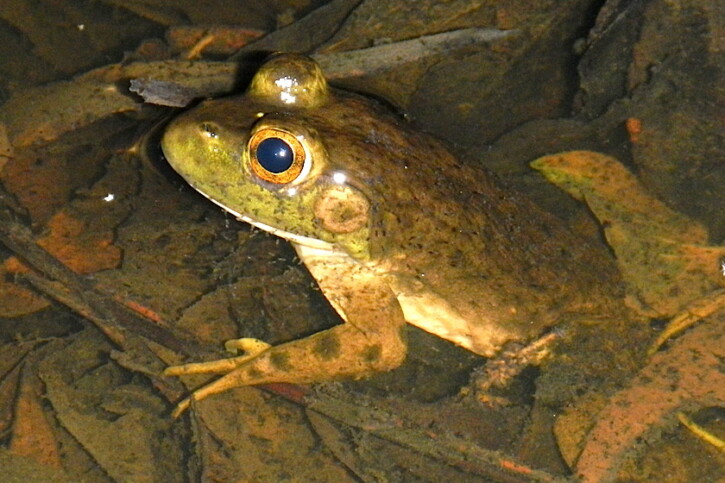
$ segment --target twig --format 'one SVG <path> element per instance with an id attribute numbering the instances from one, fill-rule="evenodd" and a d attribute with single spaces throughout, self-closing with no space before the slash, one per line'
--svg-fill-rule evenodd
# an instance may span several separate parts
<path id="1" fill-rule="evenodd" d="M 400 416 L 380 408 L 379 402 L 373 399 L 365 399 L 359 394 L 355 394 L 355 400 L 348 400 L 314 391 L 306 387 L 287 384 L 269 384 L 256 387 L 277 395 L 324 416 L 377 437 L 407 448 L 426 457 L 438 460 L 472 474 L 480 475 L 500 483 L 568 483 L 569 479 L 532 468 L 527 465 L 499 452 L 483 448 L 467 440 L 447 434 L 437 433 L 429 427 L 422 431 Z"/>
<path id="2" fill-rule="evenodd" d="M 373 409 L 373 404 L 364 404 L 356 395 L 356 401 L 350 402 L 320 394 L 305 397 L 305 404 L 308 408 L 333 419 L 414 451 L 425 456 L 443 461 L 464 471 L 491 479 L 497 482 L 526 483 L 540 482 L 553 483 L 562 483 L 569 480 L 528 466 L 496 451 L 488 450 L 464 439 L 447 434 L 437 433 L 428 428 L 424 431 L 413 426 L 401 417 L 377 408 Z"/>

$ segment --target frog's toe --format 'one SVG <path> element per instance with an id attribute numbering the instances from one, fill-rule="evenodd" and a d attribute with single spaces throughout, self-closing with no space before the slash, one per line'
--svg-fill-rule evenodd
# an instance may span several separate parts
<path id="1" fill-rule="evenodd" d="M 192 399 L 192 397 L 187 397 L 178 403 L 172 412 L 171 415 L 173 419 L 177 419 L 180 415 L 190 407 Z"/>
<path id="2" fill-rule="evenodd" d="M 242 338 L 238 339 L 228 340 L 225 344 L 225 350 L 236 354 L 242 351 L 243 355 L 235 357 L 221 359 L 213 361 L 190 363 L 168 367 L 164 370 L 163 375 L 168 376 L 177 376 L 195 374 L 206 374 L 210 373 L 221 374 L 226 374 L 254 358 L 271 347 L 271 345 L 260 340 L 252 338 Z"/>
<path id="3" fill-rule="evenodd" d="M 242 352 L 246 356 L 253 357 L 270 348 L 271 345 L 258 339 L 252 338 L 241 338 L 237 339 L 232 339 L 225 342 L 225 351 L 236 354 Z"/>
<path id="4" fill-rule="evenodd" d="M 178 376 L 196 374 L 226 374 L 232 371 L 258 356 L 263 350 L 249 354 L 245 354 L 241 356 L 222 359 L 211 361 L 185 364 L 167 367 L 163 372 L 163 376 Z"/>
<path id="5" fill-rule="evenodd" d="M 485 394 L 493 388 L 504 388 L 527 367 L 538 365 L 551 354 L 553 345 L 562 338 L 564 331 L 556 330 L 542 336 L 525 346 L 515 343 L 510 344 L 509 348 L 503 351 L 495 357 L 488 360 L 484 366 L 475 374 L 473 384 L 478 394 Z"/>
<path id="6" fill-rule="evenodd" d="M 191 406 L 192 401 L 199 401 L 206 398 L 211 395 L 223 392 L 233 388 L 242 387 L 265 381 L 254 379 L 261 376 L 259 374 L 245 365 L 238 364 L 231 370 L 227 371 L 225 375 L 214 381 L 203 386 L 192 392 L 190 396 L 180 401 L 172 413 L 172 418 L 177 418 L 186 410 Z M 181 368 L 185 371 L 187 366 L 208 366 L 226 362 L 231 359 L 227 359 L 219 361 L 213 361 L 208 363 L 192 364 L 181 366 L 168 367 L 165 373 L 170 372 L 169 369 Z M 236 359 L 246 358 L 248 362 L 250 357 L 246 355 Z M 182 374 L 190 374 L 193 372 L 185 372 Z M 180 375 L 178 374 L 166 374 L 169 375 Z"/>

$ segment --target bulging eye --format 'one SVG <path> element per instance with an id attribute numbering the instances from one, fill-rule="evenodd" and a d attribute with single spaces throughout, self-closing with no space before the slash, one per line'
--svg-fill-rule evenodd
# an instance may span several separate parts
<path id="1" fill-rule="evenodd" d="M 262 128 L 253 134 L 249 141 L 249 149 L 251 168 L 255 175 L 266 181 L 277 184 L 287 184 L 297 179 L 302 172 L 305 165 L 307 155 L 301 141 L 289 132 L 274 128 Z"/>

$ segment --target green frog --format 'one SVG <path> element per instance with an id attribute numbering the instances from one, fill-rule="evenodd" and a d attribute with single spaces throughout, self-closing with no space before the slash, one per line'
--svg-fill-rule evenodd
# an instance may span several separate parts
<path id="1" fill-rule="evenodd" d="M 491 357 L 508 344 L 529 342 L 571 314 L 595 314 L 605 300 L 612 300 L 614 269 L 598 251 L 570 234 L 555 218 L 543 212 L 523 197 L 501 188 L 489 173 L 458 161 L 441 142 L 417 130 L 377 101 L 330 87 L 317 63 L 304 55 L 275 54 L 262 65 L 244 95 L 205 101 L 170 122 L 161 145 L 170 164 L 192 187 L 239 219 L 289 241 L 345 323 L 304 338 L 274 346 L 243 338 L 238 344 L 250 353 L 242 357 L 170 367 L 167 376 L 206 372 L 225 374 L 190 397 L 197 400 L 234 387 L 278 382 L 307 383 L 343 378 L 359 378 L 397 367 L 407 355 L 403 328 L 407 322 L 482 356 Z M 189 406 L 190 398 L 178 405 L 176 415 Z"/>

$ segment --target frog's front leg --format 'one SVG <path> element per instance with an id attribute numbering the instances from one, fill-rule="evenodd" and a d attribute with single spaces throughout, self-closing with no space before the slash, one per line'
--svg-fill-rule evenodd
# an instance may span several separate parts
<path id="1" fill-rule="evenodd" d="M 264 349 L 247 360 L 233 358 L 199 364 L 200 370 L 181 370 L 171 367 L 166 374 L 175 375 L 196 372 L 219 372 L 227 368 L 229 372 L 217 380 L 193 392 L 191 396 L 179 403 L 173 414 L 174 418 L 190 406 L 191 402 L 236 387 L 280 382 L 295 383 L 310 383 L 343 378 L 358 378 L 397 367 L 405 358 L 406 346 L 403 336 L 404 317 L 396 298 L 384 280 L 369 273 L 365 269 L 353 274 L 347 272 L 346 277 L 318 279 L 325 294 L 334 293 L 331 302 L 347 322 L 305 338 Z M 211 370 L 203 370 L 205 365 Z"/>

